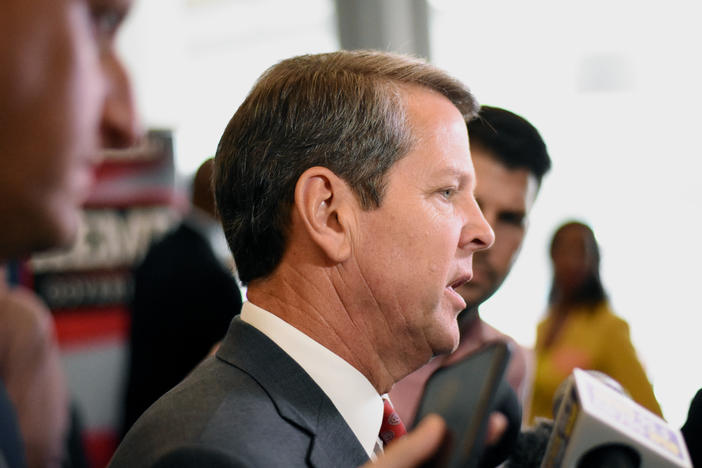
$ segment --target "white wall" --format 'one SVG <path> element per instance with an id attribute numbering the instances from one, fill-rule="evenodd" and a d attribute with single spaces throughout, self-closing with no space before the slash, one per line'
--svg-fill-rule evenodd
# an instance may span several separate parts
<path id="1" fill-rule="evenodd" d="M 645 2 L 597 0 L 586 2 L 532 0 L 528 2 L 506 1 L 431 1 L 432 55 L 434 62 L 468 83 L 482 103 L 501 106 L 522 114 L 542 132 L 555 165 L 546 179 L 536 205 L 522 254 L 501 291 L 483 307 L 482 317 L 527 345 L 534 343 L 536 322 L 543 316 L 551 274 L 547 251 L 551 234 L 563 220 L 573 217 L 587 221 L 594 229 L 601 244 L 603 279 L 616 311 L 629 322 L 633 340 L 653 384 L 666 418 L 677 427 L 684 422 L 691 397 L 702 384 L 702 366 L 697 362 L 702 321 L 697 289 L 702 276 L 697 270 L 702 260 L 702 227 L 698 219 L 702 190 L 697 180 L 702 155 L 699 108 L 702 103 L 702 31 L 699 27 L 696 1 Z"/>
<path id="2" fill-rule="evenodd" d="M 279 60 L 295 55 L 336 50 L 338 45 L 333 4 L 330 0 L 301 0 L 292 2 L 284 0 L 138 0 L 120 36 L 120 49 L 134 79 L 142 119 L 145 125 L 171 128 L 175 129 L 176 163 L 179 174 L 190 175 L 204 159 L 214 155 L 218 141 L 227 123 L 260 74 Z"/>

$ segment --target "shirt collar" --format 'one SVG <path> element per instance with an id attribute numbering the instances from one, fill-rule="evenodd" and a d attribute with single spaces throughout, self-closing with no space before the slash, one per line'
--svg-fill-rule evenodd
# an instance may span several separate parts
<path id="1" fill-rule="evenodd" d="M 259 330 L 274 342 L 304 369 L 329 398 L 342 416 L 370 457 L 374 457 L 374 450 L 381 424 L 383 411 L 383 403 L 380 396 L 365 376 L 343 359 L 291 325 L 275 315 L 247 301 L 242 307 L 241 319 Z"/>

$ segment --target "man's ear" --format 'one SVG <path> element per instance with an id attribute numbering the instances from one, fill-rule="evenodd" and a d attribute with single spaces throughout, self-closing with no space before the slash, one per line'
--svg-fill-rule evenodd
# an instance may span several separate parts
<path id="1" fill-rule="evenodd" d="M 349 231 L 352 209 L 351 203 L 355 201 L 353 194 L 347 183 L 337 176 L 330 170 L 324 167 L 315 166 L 306 170 L 298 179 L 295 190 L 295 207 L 306 230 L 312 241 L 320 247 L 331 261 L 338 263 L 345 261 L 351 255 L 351 242 Z"/>

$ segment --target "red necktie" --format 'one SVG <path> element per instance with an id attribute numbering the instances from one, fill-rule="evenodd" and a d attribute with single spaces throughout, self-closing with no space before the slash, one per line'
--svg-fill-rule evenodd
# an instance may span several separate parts
<path id="1" fill-rule="evenodd" d="M 386 398 L 382 398 L 384 405 L 383 418 L 379 435 L 385 446 L 386 446 L 394 440 L 399 438 L 406 434 L 406 429 L 399 416 L 395 411 L 390 401 Z"/>

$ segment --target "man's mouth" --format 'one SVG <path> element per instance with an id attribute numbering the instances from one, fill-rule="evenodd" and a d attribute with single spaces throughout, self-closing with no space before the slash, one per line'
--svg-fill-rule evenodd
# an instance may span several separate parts
<path id="1" fill-rule="evenodd" d="M 448 285 L 451 288 L 455 290 L 467 283 L 472 279 L 472 274 L 467 274 L 458 278 Z"/>
<path id="2" fill-rule="evenodd" d="M 472 273 L 467 273 L 458 277 L 453 281 L 447 285 L 447 289 L 450 291 L 456 305 L 459 309 L 458 310 L 462 310 L 466 307 L 466 303 L 462 296 L 458 293 L 457 289 L 470 281 L 472 277 Z"/>

